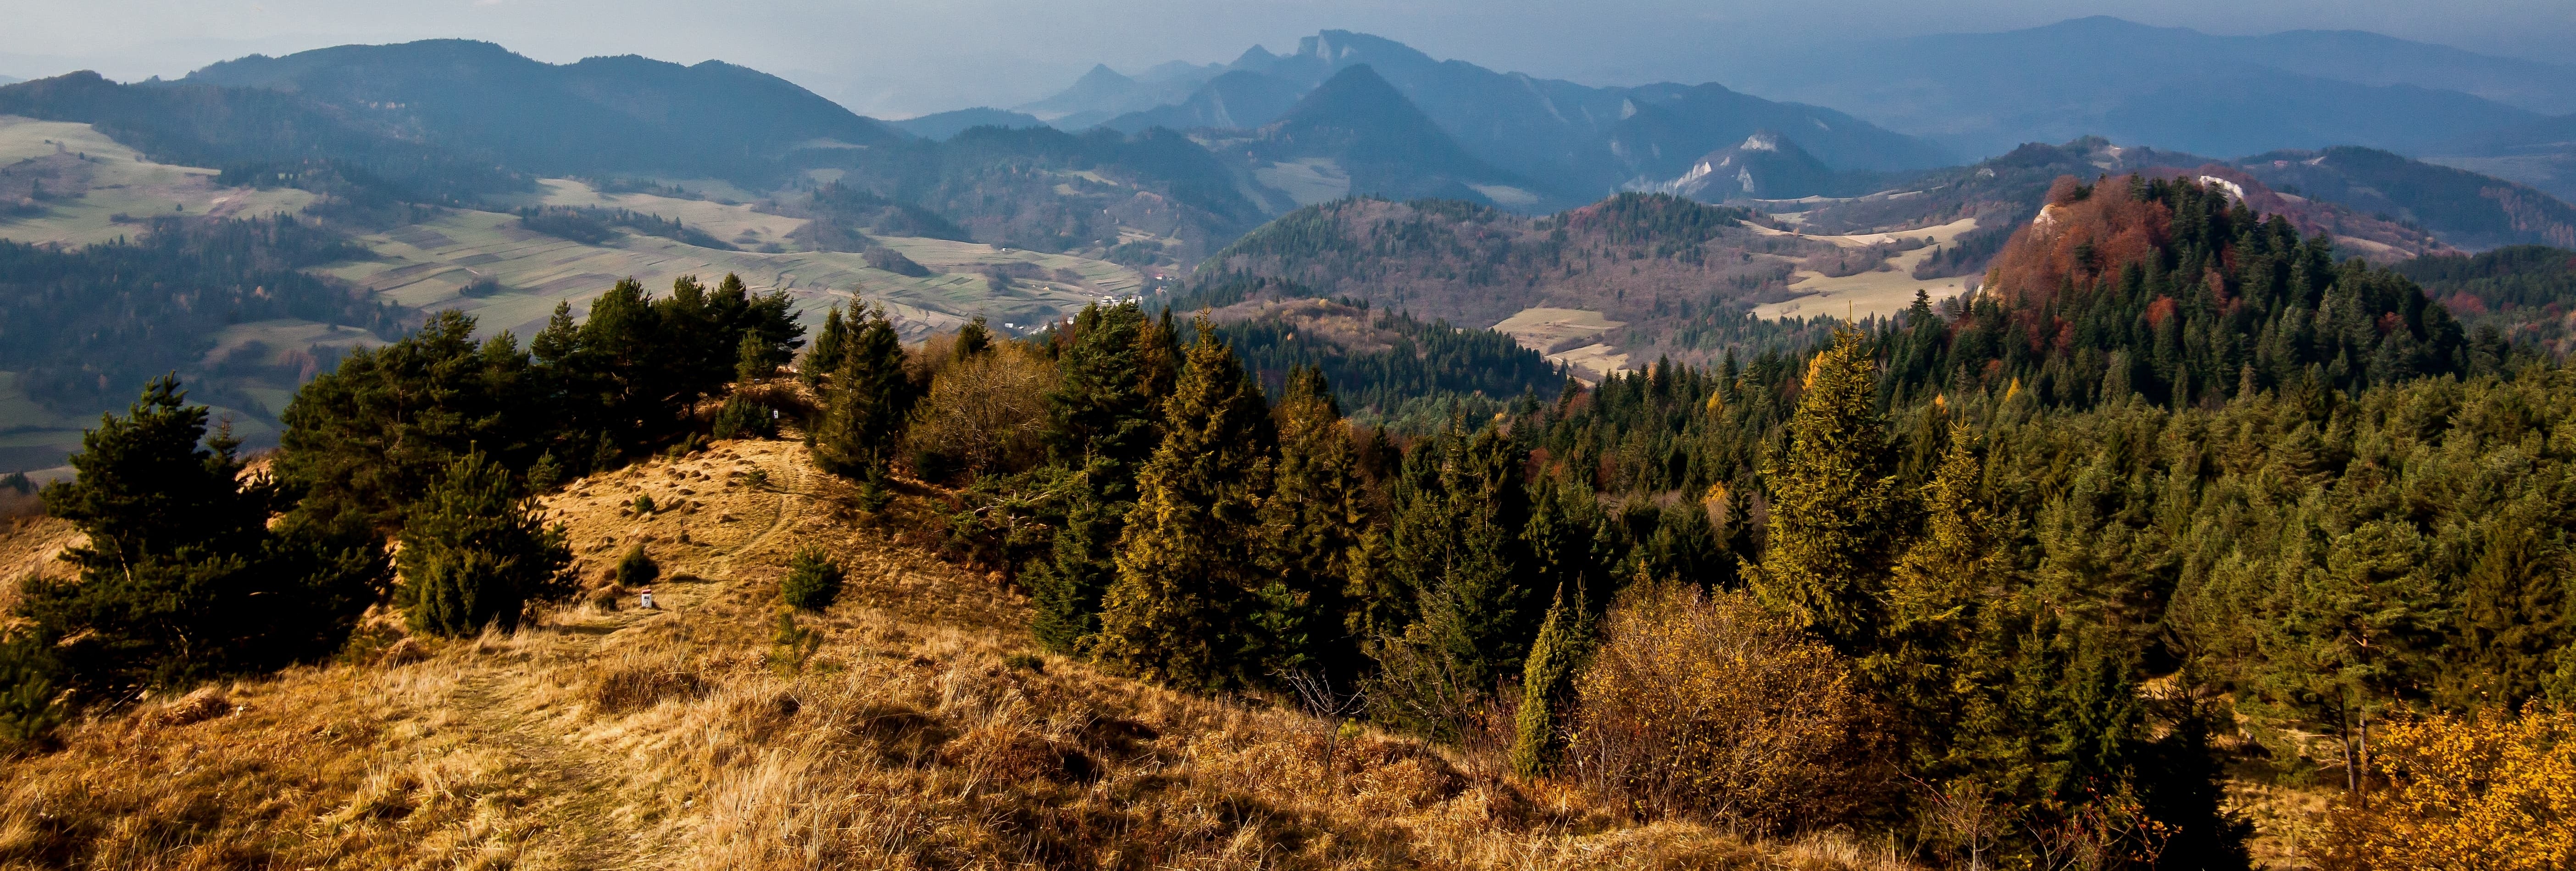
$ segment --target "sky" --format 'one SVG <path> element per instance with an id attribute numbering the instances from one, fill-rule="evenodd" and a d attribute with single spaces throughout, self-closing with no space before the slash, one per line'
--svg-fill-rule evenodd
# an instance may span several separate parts
<path id="1" fill-rule="evenodd" d="M 9 40 L 0 43 L 0 73 L 24 79 L 89 68 L 120 80 L 177 76 L 216 60 L 345 44 L 451 37 L 490 40 L 542 61 L 567 62 L 595 55 L 633 54 L 686 63 L 715 58 L 781 75 L 867 115 L 891 118 L 979 105 L 1009 106 L 1057 91 L 1096 62 L 1131 73 L 1170 60 L 1225 62 L 1256 43 L 1281 52 L 1322 28 L 1355 30 L 1395 39 L 1442 58 L 1596 85 L 1718 81 L 1758 64 L 1795 64 L 1800 49 L 1825 43 L 1938 33 L 2010 30 L 2095 14 L 2230 35 L 2297 29 L 2357 29 L 2495 54 L 2561 62 L 2576 60 L 2576 2 L 2553 0 L 2132 0 L 2121 2 L 1850 0 L 1793 3 L 1660 0 L 1051 0 L 412 0 L 354 4 L 345 0 L 0 0 Z"/>

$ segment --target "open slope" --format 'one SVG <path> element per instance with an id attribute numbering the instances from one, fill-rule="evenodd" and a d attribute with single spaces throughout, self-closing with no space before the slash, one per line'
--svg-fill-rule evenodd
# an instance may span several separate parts
<path id="1" fill-rule="evenodd" d="M 1496 753 L 1451 753 L 1364 729 L 1325 758 L 1323 736 L 1337 726 L 1254 701 L 1216 701 L 1146 687 L 1034 649 L 1020 597 L 898 542 L 849 507 L 853 490 L 813 472 L 795 442 L 724 442 L 701 454 L 580 480 L 546 504 L 568 528 L 586 583 L 629 544 L 643 543 L 666 568 L 655 612 L 586 604 L 554 609 L 516 634 L 420 644 L 379 623 L 339 662 L 102 712 L 69 728 L 59 748 L 0 766 L 0 862 L 159 870 L 223 866 L 769 869 L 844 867 L 1674 868 L 1778 864 L 1811 869 L 1884 868 L 1864 848 L 1828 836 L 1792 844 L 1752 844 L 1697 825 L 1626 823 L 1567 788 L 1506 783 Z M 790 553 L 823 546 L 851 570 L 839 604 L 800 621 L 820 642 L 802 657 L 775 658 L 773 600 Z M 0 528 L 15 555 L 60 538 L 59 524 Z M 640 492 L 679 508 L 640 519 L 620 510 Z M 894 511 L 929 510 L 933 491 L 902 499 Z"/>

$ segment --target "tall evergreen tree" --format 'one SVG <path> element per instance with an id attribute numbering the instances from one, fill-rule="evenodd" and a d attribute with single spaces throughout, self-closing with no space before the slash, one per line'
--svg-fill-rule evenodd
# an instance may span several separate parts
<path id="1" fill-rule="evenodd" d="M 880 307 L 858 314 L 842 359 L 827 389 L 823 417 L 814 434 L 815 463 L 826 472 L 851 478 L 881 477 L 898 448 L 905 423 L 918 392 L 905 368 L 905 355 L 899 337 Z"/>
<path id="2" fill-rule="evenodd" d="M 1541 614 L 1535 602 L 1539 570 L 1523 537 L 1530 515 L 1529 492 L 1521 480 L 1527 455 L 1490 423 L 1469 434 L 1453 424 L 1447 432 L 1408 453 L 1395 495 L 1396 509 L 1389 545 L 1388 584 L 1381 585 L 1374 595 L 1398 601 L 1371 603 L 1391 619 L 1404 619 L 1401 641 L 1436 657 L 1467 691 L 1486 692 L 1499 677 L 1519 667 Z"/>
<path id="3" fill-rule="evenodd" d="M 828 309 L 825 321 L 799 364 L 799 374 L 809 386 L 818 386 L 826 376 L 838 369 L 849 339 L 849 331 L 843 317 L 841 308 L 836 302 Z"/>
<path id="4" fill-rule="evenodd" d="M 1774 494 L 1767 545 L 1760 565 L 1747 567 L 1754 589 L 1766 606 L 1788 615 L 1847 654 L 1868 650 L 1881 626 L 1880 598 L 1895 551 L 1901 513 L 1884 426 L 1877 404 L 1876 366 L 1858 331 L 1838 331 L 1833 345 L 1810 362 L 1803 393 L 1788 426 L 1787 452 L 1768 461 L 1763 474 Z"/>
<path id="5" fill-rule="evenodd" d="M 1350 595 L 1366 586 L 1368 539 L 1378 534 L 1351 435 L 1321 370 L 1296 366 L 1289 375 L 1286 393 L 1275 414 L 1280 444 L 1272 494 L 1262 503 L 1263 563 L 1272 579 L 1260 592 L 1258 619 L 1269 657 L 1279 667 L 1322 667 L 1337 671 L 1351 667 L 1357 650 L 1345 621 Z"/>
<path id="6" fill-rule="evenodd" d="M 1119 542 L 1118 576 L 1105 595 L 1095 655 L 1115 668 L 1176 686 L 1219 687 L 1261 679 L 1260 665 L 1241 656 L 1261 648 L 1254 629 L 1244 624 L 1248 604 L 1270 580 L 1245 544 L 1259 540 L 1258 506 L 1269 484 L 1274 435 L 1263 395 L 1232 352 L 1203 321 L 1163 413 L 1166 436 L 1138 474 L 1138 501 Z"/>
<path id="7" fill-rule="evenodd" d="M 1159 445 L 1161 394 L 1150 392 L 1154 385 L 1169 385 L 1171 357 L 1159 344 L 1155 325 L 1134 302 L 1107 307 L 1089 306 L 1074 319 L 1058 359 L 1058 385 L 1048 394 L 1048 473 L 1063 496 L 1062 513 L 1047 557 L 1032 562 L 1023 576 L 1034 603 L 1033 632 L 1043 645 L 1070 653 L 1097 630 L 1101 598 L 1116 575 L 1115 553 L 1127 514 L 1134 504 L 1136 470 Z"/>

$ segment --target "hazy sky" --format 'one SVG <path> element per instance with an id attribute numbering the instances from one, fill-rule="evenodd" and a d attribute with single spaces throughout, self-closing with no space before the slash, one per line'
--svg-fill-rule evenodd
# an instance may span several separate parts
<path id="1" fill-rule="evenodd" d="M 209 62 L 254 52 L 278 54 L 335 44 L 454 37 L 491 40 L 533 57 L 558 63 L 601 54 L 636 54 L 682 62 L 721 59 L 785 76 L 868 115 L 895 117 L 980 104 L 1008 105 L 1056 91 L 1095 61 L 1131 72 L 1166 60 L 1227 61 L 1253 44 L 1292 50 L 1298 37 L 1334 27 L 1394 38 L 1439 57 L 1595 84 L 1720 81 L 1749 64 L 1795 57 L 1796 49 L 1824 41 L 2028 27 L 2095 13 L 2232 35 L 2296 29 L 2361 29 L 2486 52 L 2562 62 L 2576 61 L 2576 0 L 2131 0 L 2124 2 L 1829 0 L 1822 2 L 1679 2 L 1675 0 L 1397 0 L 1388 3 L 1357 0 L 901 0 L 413 0 L 379 4 L 332 0 L 0 0 L 8 40 L 0 43 L 0 73 L 29 78 L 87 67 L 120 79 L 178 75 Z"/>

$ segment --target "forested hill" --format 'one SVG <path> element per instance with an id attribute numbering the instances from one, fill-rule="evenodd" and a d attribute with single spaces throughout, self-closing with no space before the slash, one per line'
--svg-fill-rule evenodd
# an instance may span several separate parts
<path id="1" fill-rule="evenodd" d="M 1531 218 L 1465 202 L 1430 200 L 1399 203 L 1375 199 L 1343 200 L 1300 209 L 1244 236 L 1202 264 L 1194 279 L 1202 287 L 1243 279 L 1275 278 L 1290 281 L 1321 296 L 1359 299 L 1424 318 L 1477 327 L 1492 325 L 1528 307 L 1550 307 L 1600 312 L 1649 344 L 1690 317 L 1783 297 L 1795 259 L 1831 249 L 1823 243 L 1761 232 L 1744 224 L 1757 216 L 1742 209 L 1708 206 L 1665 195 L 1627 194 L 1550 217 Z"/>
<path id="2" fill-rule="evenodd" d="M 1890 367 L 1898 396 L 2002 387 L 2035 393 L 2043 402 L 2076 405 L 2122 400 L 2134 391 L 2157 403 L 2188 403 L 2277 388 L 2356 390 L 2422 376 L 2496 371 L 2508 350 L 2501 336 L 2485 332 L 2475 339 L 2405 276 L 2352 259 L 2337 263 L 2326 240 L 2302 236 L 2285 218 L 2261 218 L 2223 189 L 2190 181 L 2123 176 L 2085 186 L 2071 177 L 2060 179 L 2039 216 L 2004 246 L 1965 316 L 1949 324 L 1917 316 L 1891 350 Z"/>
<path id="3" fill-rule="evenodd" d="M 390 45 L 347 45 L 273 58 L 257 55 L 211 65 L 188 75 L 188 83 L 288 92 L 457 153 L 487 155 L 518 170 L 551 175 L 668 174 L 680 177 L 734 178 L 767 168 L 790 152 L 821 146 L 839 150 L 897 148 L 913 138 L 777 77 L 715 60 L 687 66 L 635 56 L 597 57 L 560 65 L 533 60 L 491 43 L 447 38 Z"/>
<path id="4" fill-rule="evenodd" d="M 257 173 L 291 171 L 301 179 L 329 177 L 401 199 L 438 202 L 468 201 L 529 188 L 531 181 L 489 159 L 422 142 L 372 118 L 331 109 L 303 96 L 278 91 L 193 84 L 163 85 L 118 84 L 89 71 L 0 87 L 0 114 L 91 124 L 101 132 L 159 162 Z M 311 174 L 317 163 L 329 169 Z"/>
<path id="5" fill-rule="evenodd" d="M 2473 329 L 2500 329 L 2514 344 L 2534 346 L 2563 361 L 2576 345 L 2576 251 L 2543 246 L 2514 246 L 2470 256 L 2460 255 L 2417 258 L 2398 265 L 2395 270 L 2419 283 L 2425 292 Z"/>

